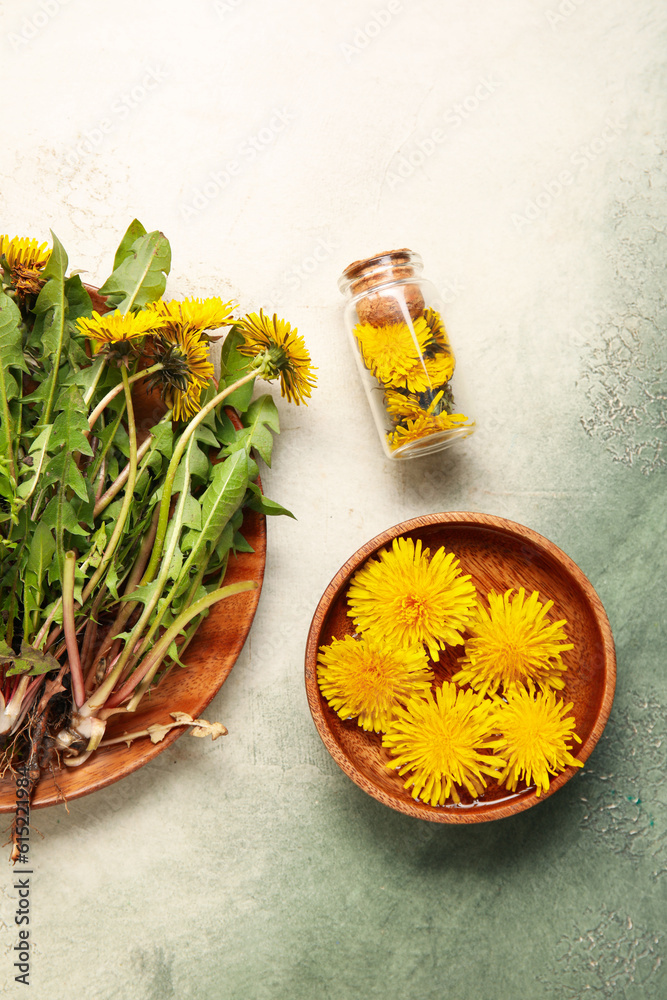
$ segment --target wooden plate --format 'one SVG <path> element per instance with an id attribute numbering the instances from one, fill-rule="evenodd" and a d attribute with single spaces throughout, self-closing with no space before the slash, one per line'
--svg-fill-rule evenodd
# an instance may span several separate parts
<path id="1" fill-rule="evenodd" d="M 607 616 L 592 585 L 573 561 L 550 541 L 528 528 L 511 521 L 489 515 L 465 512 L 429 514 L 395 525 L 361 547 L 336 574 L 319 602 L 310 628 L 306 652 L 306 687 L 312 718 L 327 749 L 344 772 L 367 793 L 392 808 L 412 816 L 441 823 L 485 822 L 529 809 L 562 787 L 579 769 L 571 766 L 552 779 L 548 791 L 537 798 L 534 787 L 510 792 L 492 783 L 481 800 L 435 807 L 413 799 L 397 772 L 387 766 L 391 758 L 381 744 L 381 735 L 363 731 L 354 720 L 341 720 L 320 693 L 316 673 L 318 648 L 355 631 L 352 620 L 347 614 L 347 590 L 351 577 L 360 566 L 399 535 L 419 540 L 433 552 L 441 546 L 459 557 L 462 572 L 470 575 L 480 595 L 523 586 L 528 594 L 537 589 L 542 600 L 554 600 L 549 620 L 567 619 L 566 631 L 575 648 L 562 656 L 567 665 L 564 691 L 557 694 L 572 703 L 577 732 L 583 743 L 571 751 L 582 763 L 589 757 L 609 717 L 614 693 L 616 670 L 614 644 Z M 462 647 L 445 649 L 435 669 L 436 683 L 452 679 Z"/>
<path id="2" fill-rule="evenodd" d="M 171 721 L 170 712 L 182 711 L 194 718 L 202 714 L 228 676 L 247 638 L 259 600 L 266 559 L 266 518 L 257 512 L 245 511 L 242 533 L 254 551 L 230 557 L 224 584 L 253 580 L 258 584 L 257 590 L 244 592 L 215 604 L 196 632 L 183 658 L 186 669 L 175 666 L 154 691 L 144 697 L 136 713 L 113 716 L 108 723 L 105 740 Z M 34 789 L 31 807 L 38 808 L 77 798 L 109 785 L 138 769 L 168 747 L 186 731 L 183 726 L 170 731 L 160 743 L 153 744 L 147 736 L 137 739 L 129 747 L 123 743 L 100 748 L 80 767 L 64 767 L 51 774 L 44 774 Z M 138 435 L 145 435 L 166 410 L 157 395 L 146 394 L 139 382 L 133 394 Z M 14 779 L 7 775 L 0 782 L 0 813 L 13 812 L 17 803 Z M 93 287 L 86 285 L 97 311 L 105 312 L 104 300 Z M 228 414 L 237 427 L 241 425 L 234 411 L 227 409 Z"/>

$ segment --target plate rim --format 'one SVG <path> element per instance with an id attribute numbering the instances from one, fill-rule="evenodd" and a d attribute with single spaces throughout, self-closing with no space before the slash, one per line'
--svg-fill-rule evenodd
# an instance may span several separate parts
<path id="1" fill-rule="evenodd" d="M 341 567 L 324 590 L 311 621 L 305 650 L 305 682 L 309 708 L 319 735 L 327 750 L 343 772 L 365 792 L 396 811 L 433 822 L 460 824 L 487 822 L 517 814 L 547 799 L 581 769 L 570 765 L 551 779 L 548 790 L 539 796 L 534 792 L 512 793 L 511 802 L 497 800 L 487 805 L 437 807 L 415 800 L 409 802 L 397 799 L 379 788 L 359 771 L 348 756 L 344 754 L 325 721 L 316 671 L 321 628 L 335 598 L 357 568 L 395 537 L 432 525 L 455 525 L 495 529 L 530 542 L 533 547 L 558 561 L 577 582 L 584 594 L 601 632 L 604 663 L 604 684 L 598 712 L 588 737 L 577 749 L 574 756 L 584 764 L 596 745 L 609 718 L 616 686 L 616 658 L 614 641 L 608 617 L 599 596 L 588 578 L 577 564 L 557 545 L 533 529 L 512 520 L 494 515 L 469 511 L 451 511 L 420 515 L 398 523 L 376 535 L 356 550 Z"/>

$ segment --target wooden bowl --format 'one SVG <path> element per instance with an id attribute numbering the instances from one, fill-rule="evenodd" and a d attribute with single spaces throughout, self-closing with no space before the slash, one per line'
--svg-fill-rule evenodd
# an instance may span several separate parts
<path id="1" fill-rule="evenodd" d="M 479 513 L 455 512 L 420 516 L 392 527 L 363 545 L 342 567 L 325 590 L 313 617 L 306 648 L 306 687 L 311 714 L 325 746 L 342 770 L 363 790 L 387 806 L 415 817 L 441 823 L 476 823 L 506 817 L 532 807 L 554 793 L 580 769 L 570 766 L 552 779 L 548 790 L 537 797 L 534 787 L 519 787 L 514 794 L 492 782 L 482 798 L 435 807 L 412 798 L 391 762 L 390 754 L 381 746 L 381 735 L 362 731 L 355 719 L 342 721 L 323 698 L 317 682 L 318 648 L 355 631 L 348 613 L 347 590 L 351 577 L 363 563 L 400 535 L 419 540 L 433 552 L 442 546 L 459 558 L 462 573 L 470 575 L 480 595 L 523 586 L 528 594 L 537 589 L 542 601 L 553 600 L 554 606 L 549 615 L 550 620 L 567 619 L 566 631 L 575 648 L 562 656 L 568 668 L 564 675 L 565 689 L 557 695 L 572 703 L 577 735 L 583 740 L 571 752 L 582 763 L 589 757 L 608 719 L 614 695 L 616 669 L 614 645 L 609 622 L 595 590 L 577 565 L 558 547 L 534 531 L 509 520 Z M 435 667 L 436 684 L 452 679 L 463 647 L 446 648 Z"/>

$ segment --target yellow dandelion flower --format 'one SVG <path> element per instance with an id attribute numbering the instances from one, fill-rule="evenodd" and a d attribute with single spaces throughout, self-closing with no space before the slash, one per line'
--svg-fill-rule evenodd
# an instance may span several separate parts
<path id="1" fill-rule="evenodd" d="M 4 257 L 10 273 L 11 283 L 16 289 L 20 298 L 24 299 L 28 294 L 38 294 L 44 282 L 40 274 L 46 266 L 51 255 L 51 251 L 47 244 L 31 238 L 17 236 L 11 239 L 6 235 L 1 235 L 0 240 L 0 258 Z"/>
<path id="2" fill-rule="evenodd" d="M 164 397 L 167 404 L 173 412 L 173 419 L 177 421 L 187 421 L 197 414 L 201 408 L 200 401 L 202 386 L 198 383 L 192 382 L 184 392 L 172 386 L 166 389 L 164 393 Z"/>
<path id="3" fill-rule="evenodd" d="M 425 356 L 421 358 L 398 380 L 386 383 L 396 388 L 404 387 L 413 393 L 422 393 L 445 384 L 451 379 L 454 369 L 454 357 L 443 354 L 439 354 L 434 357 Z"/>
<path id="4" fill-rule="evenodd" d="M 359 631 L 383 640 L 393 648 L 409 647 L 419 643 L 425 644 L 432 658 L 436 660 L 445 644 L 462 645 L 461 633 L 471 619 L 476 601 L 476 592 L 469 575 L 462 576 L 458 560 L 441 546 L 431 558 L 429 549 L 422 550 L 421 540 L 399 537 L 393 540 L 391 550 L 381 549 L 377 559 L 370 559 L 354 574 L 348 592 L 349 614 Z"/>
<path id="5" fill-rule="evenodd" d="M 155 331 L 159 326 L 159 319 L 149 311 L 122 314 L 117 310 L 101 315 L 93 310 L 92 318 L 80 317 L 77 321 L 77 325 L 80 332 L 93 341 L 98 346 L 125 343 Z"/>
<path id="6" fill-rule="evenodd" d="M 405 426 L 398 425 L 395 430 L 388 432 L 387 437 L 390 448 L 394 450 L 416 442 L 425 437 L 446 432 L 460 434 L 461 430 L 465 429 L 467 434 L 472 433 L 473 425 L 467 424 L 467 417 L 463 414 L 449 414 L 444 412 L 439 414 L 432 414 L 424 413 L 413 420 L 408 418 Z"/>
<path id="7" fill-rule="evenodd" d="M 448 407 L 452 401 L 452 396 L 450 391 L 443 389 L 437 391 L 427 391 L 418 395 L 409 393 L 403 393 L 397 390 L 387 389 L 385 393 L 385 403 L 388 415 L 396 422 L 404 420 L 415 420 L 424 415 L 439 415 L 448 413 Z"/>
<path id="8" fill-rule="evenodd" d="M 205 299 L 195 298 L 187 298 L 181 301 L 173 300 L 166 302 L 162 300 L 151 303 L 148 308 L 163 318 L 167 327 L 175 327 L 186 326 L 197 330 L 201 332 L 229 325 L 233 322 L 232 312 L 236 304 L 232 301 L 224 303 L 220 297 L 210 297 Z"/>
<path id="9" fill-rule="evenodd" d="M 347 635 L 342 641 L 333 638 L 331 645 L 320 647 L 318 662 L 318 682 L 323 695 L 334 710 L 343 719 L 358 717 L 358 725 L 364 729 L 379 732 L 386 729 L 398 704 L 412 695 L 428 692 L 433 678 L 423 646 L 417 645 L 403 649 L 393 648 L 370 637 L 363 637 L 359 640 Z"/>
<path id="10" fill-rule="evenodd" d="M 425 357 L 425 370 L 430 382 L 431 386 L 438 387 L 445 385 L 452 378 L 454 370 L 454 360 L 451 355 L 439 354 L 432 358 Z"/>
<path id="11" fill-rule="evenodd" d="M 409 383 L 409 374 L 418 364 L 428 338 L 429 332 L 425 319 L 419 317 L 410 325 L 403 323 L 390 324 L 379 327 L 366 323 L 357 324 L 354 330 L 354 334 L 359 344 L 364 363 L 381 384 L 398 388 L 413 388 Z"/>
<path id="12" fill-rule="evenodd" d="M 410 419 L 415 420 L 425 413 L 426 409 L 423 405 L 420 397 L 412 394 L 407 395 L 392 389 L 388 389 L 385 394 L 386 409 L 391 418 L 395 420 L 403 420 Z"/>
<path id="13" fill-rule="evenodd" d="M 530 680 L 527 687 L 517 686 L 506 695 L 506 701 L 496 700 L 493 721 L 495 729 L 500 735 L 498 744 L 499 752 L 507 761 L 499 780 L 512 792 L 520 780 L 529 786 L 535 783 L 537 796 L 548 789 L 551 775 L 556 775 L 569 766 L 582 767 L 583 763 L 570 754 L 571 741 L 582 742 L 574 731 L 575 719 L 566 715 L 573 708 L 572 703 L 565 704 L 550 690 L 536 693 Z"/>
<path id="14" fill-rule="evenodd" d="M 489 611 L 479 604 L 475 617 L 469 626 L 470 637 L 465 643 L 465 656 L 460 660 L 461 668 L 453 679 L 460 684 L 469 684 L 475 689 L 492 695 L 500 689 L 504 694 L 517 684 L 532 681 L 540 688 L 563 689 L 564 683 L 561 675 L 568 668 L 562 659 L 562 653 L 573 648 L 563 628 L 565 620 L 550 622 L 547 615 L 553 605 L 553 600 L 542 604 L 536 591 L 525 601 L 525 589 L 521 587 L 516 595 L 511 588 L 502 595 L 492 591 L 488 596 Z"/>
<path id="15" fill-rule="evenodd" d="M 381 741 L 394 758 L 393 765 L 401 776 L 408 775 L 403 788 L 411 789 L 412 798 L 419 798 L 433 806 L 444 805 L 448 797 L 460 803 L 460 789 L 465 788 L 473 798 L 479 797 L 487 786 L 486 776 L 496 776 L 505 763 L 504 759 L 482 751 L 496 748 L 498 741 L 492 737 L 491 702 L 470 690 L 459 690 L 453 683 L 446 682 L 433 694 L 411 697 L 403 707 L 399 706 Z"/>
<path id="16" fill-rule="evenodd" d="M 237 323 L 235 328 L 243 334 L 244 342 L 237 349 L 244 356 L 261 359 L 265 367 L 265 373 L 261 376 L 270 381 L 280 378 L 282 396 L 298 405 L 302 402 L 307 406 L 306 397 L 311 397 L 311 390 L 316 384 L 316 378 L 309 354 L 305 346 L 304 340 L 288 322 L 277 318 L 275 313 L 271 319 L 260 310 L 259 315 L 255 313 L 249 314 Z"/>
<path id="17" fill-rule="evenodd" d="M 149 388 L 160 387 L 163 398 L 173 410 L 174 420 L 187 420 L 199 411 L 201 392 L 214 374 L 214 365 L 210 362 L 208 343 L 197 327 L 180 324 L 161 330 L 154 340 L 152 360 L 163 367 L 148 378 Z"/>
<path id="18" fill-rule="evenodd" d="M 453 366 L 453 355 L 451 347 L 442 318 L 436 310 L 429 308 L 425 310 L 423 315 L 430 332 L 426 347 L 427 353 L 434 356 L 441 353 L 451 356 Z"/>

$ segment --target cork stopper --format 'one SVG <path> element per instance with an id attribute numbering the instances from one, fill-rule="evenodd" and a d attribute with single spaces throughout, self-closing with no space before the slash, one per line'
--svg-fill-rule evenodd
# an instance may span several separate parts
<path id="1" fill-rule="evenodd" d="M 397 250 L 384 251 L 365 259 L 355 261 L 345 269 L 339 281 L 340 290 L 357 300 L 356 307 L 360 322 L 366 322 L 376 326 L 405 322 L 405 307 L 413 320 L 423 313 L 425 302 L 419 286 L 416 282 L 422 268 L 421 256 L 407 248 Z"/>

